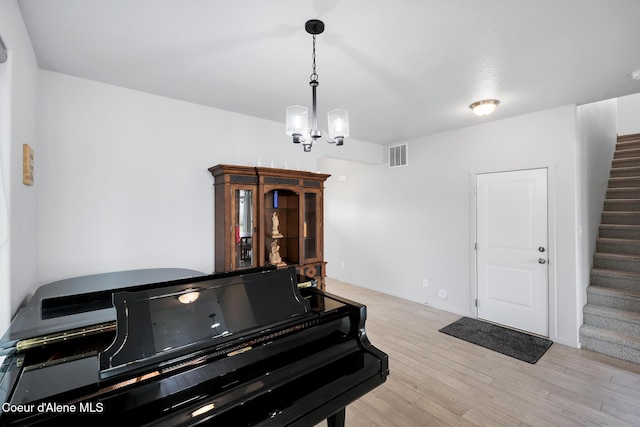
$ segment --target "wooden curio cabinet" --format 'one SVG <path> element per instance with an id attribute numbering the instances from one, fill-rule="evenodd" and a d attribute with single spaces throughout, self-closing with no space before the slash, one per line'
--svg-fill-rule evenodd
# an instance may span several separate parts
<path id="1" fill-rule="evenodd" d="M 215 196 L 215 272 L 223 272 L 259 266 L 256 256 L 257 211 L 256 207 L 257 189 L 257 178 L 251 169 L 225 165 L 220 165 L 209 169 L 214 176 Z"/>
<path id="2" fill-rule="evenodd" d="M 325 265 L 323 254 L 323 199 L 324 181 L 331 175 L 263 167 L 252 167 L 228 165 L 218 165 L 208 169 L 214 177 L 215 197 L 215 272 L 221 272 L 270 265 L 281 267 L 295 265 L 300 275 L 316 279 L 319 287 L 324 289 Z"/>

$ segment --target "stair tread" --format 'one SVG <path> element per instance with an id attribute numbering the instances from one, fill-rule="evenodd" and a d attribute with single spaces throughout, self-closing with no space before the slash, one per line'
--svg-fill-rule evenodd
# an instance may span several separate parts
<path id="1" fill-rule="evenodd" d="M 623 320 L 628 322 L 637 323 L 640 325 L 640 313 L 631 311 L 623 310 L 597 305 L 587 303 L 582 310 L 585 314 L 589 313 L 612 319 Z"/>
<path id="2" fill-rule="evenodd" d="M 640 143 L 640 141 L 635 141 L 624 145 L 625 146 L 620 146 L 620 145 L 616 147 L 616 153 L 620 152 L 625 153 L 625 154 L 633 151 L 634 150 L 638 150 L 638 146 Z"/>
<path id="3" fill-rule="evenodd" d="M 600 224 L 599 226 L 600 228 L 617 229 L 640 229 L 640 225 L 628 224 L 610 224 L 606 223 L 608 224 Z"/>
<path id="4" fill-rule="evenodd" d="M 637 184 L 640 180 L 640 173 L 639 176 L 631 176 L 615 177 L 609 178 L 608 183 L 608 190 L 634 188 L 638 187 Z"/>
<path id="5" fill-rule="evenodd" d="M 617 259 L 634 260 L 634 259 L 640 262 L 640 255 L 624 254 L 615 253 L 599 252 L 595 252 L 594 255 L 595 258 L 602 258 Z"/>
<path id="6" fill-rule="evenodd" d="M 631 175 L 613 176 L 609 177 L 608 183 L 610 188 L 625 188 L 626 186 L 633 187 L 637 187 L 635 181 L 640 180 L 640 168 L 635 168 L 639 170 L 637 175 Z M 629 172 L 628 168 L 619 168 L 616 172 Z M 616 187 L 617 184 L 621 185 L 626 184 L 625 186 L 621 187 Z"/>
<path id="7" fill-rule="evenodd" d="M 597 237 L 596 240 L 605 243 L 615 243 L 632 244 L 636 244 L 634 243 L 640 244 L 640 239 L 617 238 L 606 237 Z"/>
<path id="8" fill-rule="evenodd" d="M 640 213 L 640 201 L 635 201 L 636 206 L 626 206 L 623 204 L 618 203 L 616 204 L 607 204 L 605 201 L 605 208 L 602 213 L 605 214 L 609 214 L 619 212 L 626 214 L 627 215 L 618 215 L 622 217 L 627 216 L 639 215 L 637 214 Z"/>
<path id="9" fill-rule="evenodd" d="M 593 337 L 594 335 L 599 339 L 610 342 L 618 342 L 623 341 L 631 344 L 630 346 L 634 347 L 640 350 L 640 338 L 632 336 L 615 331 L 607 329 L 600 328 L 595 326 L 583 324 L 580 329 L 580 334 L 588 335 Z"/>
<path id="10" fill-rule="evenodd" d="M 617 276 L 630 277 L 640 281 L 640 273 L 636 272 L 633 272 L 617 270 L 598 268 L 593 268 L 592 273 L 600 274 L 610 276 Z"/>
<path id="11" fill-rule="evenodd" d="M 613 158 L 612 161 L 623 160 L 640 160 L 640 156 L 635 156 L 637 157 L 620 158 Z M 619 151 L 621 151 L 628 150 L 632 150 L 630 149 L 623 149 Z"/>
<path id="12" fill-rule="evenodd" d="M 596 253 L 626 254 L 633 255 L 640 255 L 640 239 L 617 238 L 597 237 L 596 240 Z"/>
<path id="13" fill-rule="evenodd" d="M 612 202 L 624 200 L 629 201 L 633 201 L 637 202 L 640 198 L 638 195 L 640 195 L 640 187 L 619 187 L 607 190 L 608 196 L 603 200 Z M 629 196 L 631 197 L 624 197 Z"/>
<path id="14" fill-rule="evenodd" d="M 611 194 L 603 201 L 608 202 L 614 202 L 612 203 L 623 201 L 630 203 L 634 202 L 637 203 L 640 201 L 640 197 L 635 193 L 640 193 L 640 189 L 634 189 L 633 191 L 623 192 L 616 192 L 616 194 Z M 612 190 L 608 190 L 609 194 Z M 630 197 L 624 197 L 628 195 Z M 620 190 L 620 188 L 617 189 Z"/>
<path id="15" fill-rule="evenodd" d="M 617 141 L 620 142 L 626 142 L 630 140 L 632 141 L 635 140 L 640 140 L 640 133 L 629 133 L 627 134 L 618 134 L 617 137 Z"/>
<path id="16" fill-rule="evenodd" d="M 630 148 L 626 147 L 622 146 L 624 147 L 617 147 L 615 151 L 615 153 L 623 153 L 636 152 L 640 153 L 640 148 L 636 147 L 632 147 Z"/>
<path id="17" fill-rule="evenodd" d="M 637 212 L 639 211 L 608 211 L 606 210 L 601 212 L 604 214 L 611 215 L 630 216 L 640 215 L 640 213 Z"/>
<path id="18" fill-rule="evenodd" d="M 640 290 L 636 291 L 632 290 L 616 288 L 602 286 L 592 285 L 587 286 L 587 292 L 599 293 L 600 294 L 613 295 L 617 297 L 628 298 L 640 298 Z"/>
<path id="19" fill-rule="evenodd" d="M 620 176 L 613 176 L 609 179 L 619 178 L 621 177 L 630 178 L 636 178 L 640 177 L 640 166 L 612 166 L 610 170 L 615 175 L 618 173 L 627 173 L 627 175 Z"/>

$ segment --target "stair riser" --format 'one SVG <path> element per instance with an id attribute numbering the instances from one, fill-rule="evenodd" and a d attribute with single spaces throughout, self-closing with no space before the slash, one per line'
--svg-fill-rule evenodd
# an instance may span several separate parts
<path id="1" fill-rule="evenodd" d="M 596 251 L 602 253 L 609 253 L 629 255 L 640 255 L 640 241 L 619 242 L 597 241 L 596 247 Z"/>
<path id="2" fill-rule="evenodd" d="M 621 310 L 640 313 L 640 298 L 626 297 L 628 298 L 600 294 L 591 292 L 587 288 L 587 301 L 589 304 Z"/>
<path id="3" fill-rule="evenodd" d="M 633 148 L 625 146 L 624 148 L 620 147 L 619 149 L 617 148 L 614 154 L 614 159 L 640 157 L 640 148 Z"/>
<path id="4" fill-rule="evenodd" d="M 610 172 L 610 178 L 631 177 L 636 177 L 640 176 L 640 167 L 618 167 L 616 168 L 612 168 Z"/>
<path id="5" fill-rule="evenodd" d="M 616 331 L 633 337 L 640 338 L 640 323 L 631 321 L 624 319 L 611 318 L 595 315 L 591 313 L 585 313 L 583 317 L 584 324 L 593 326 L 604 329 Z"/>
<path id="6" fill-rule="evenodd" d="M 590 337 L 583 337 L 581 334 L 580 342 L 583 349 L 589 350 L 604 354 L 631 362 L 640 364 L 640 351 L 618 344 L 611 343 Z"/>
<path id="7" fill-rule="evenodd" d="M 629 290 L 640 291 L 640 279 L 625 277 L 619 277 L 611 275 L 604 274 L 597 272 L 592 272 L 590 278 L 590 282 L 592 285 L 624 290 Z"/>
<path id="8" fill-rule="evenodd" d="M 614 158 L 612 161 L 612 168 L 631 167 L 636 167 L 640 166 L 640 157 L 630 157 L 626 158 L 622 158 L 618 159 Z"/>
<path id="9" fill-rule="evenodd" d="M 640 212 L 640 200 L 634 199 L 629 200 L 624 199 L 620 200 L 604 200 L 604 211 L 629 211 L 636 212 L 636 211 Z"/>
<path id="10" fill-rule="evenodd" d="M 618 199 L 616 200 L 624 199 L 622 200 L 631 199 L 640 199 L 640 187 L 633 187 L 629 188 L 621 188 L 609 189 L 606 194 L 606 199 Z"/>
<path id="11" fill-rule="evenodd" d="M 614 227 L 609 227 L 605 226 L 600 226 L 599 231 L 599 237 L 608 238 L 631 239 L 640 240 L 640 227 L 622 227 L 618 228 Z"/>
<path id="12" fill-rule="evenodd" d="M 614 270 L 629 272 L 640 272 L 640 263 L 637 259 L 611 258 L 603 257 L 599 257 L 597 253 L 594 257 L 594 267 L 603 269 Z"/>
<path id="13" fill-rule="evenodd" d="M 634 225 L 640 225 L 640 213 L 631 213 L 631 214 L 616 212 L 603 212 L 602 217 L 601 224 L 611 224 Z"/>
<path id="14" fill-rule="evenodd" d="M 608 183 L 608 188 L 612 189 L 613 188 L 639 187 L 640 187 L 640 177 L 636 177 L 630 176 L 632 177 L 622 177 L 610 179 Z"/>

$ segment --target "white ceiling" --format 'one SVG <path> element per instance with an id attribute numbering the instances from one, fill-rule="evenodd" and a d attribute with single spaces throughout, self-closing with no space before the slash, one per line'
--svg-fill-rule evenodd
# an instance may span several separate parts
<path id="1" fill-rule="evenodd" d="M 351 137 L 375 143 L 388 144 L 419 136 L 570 104 L 582 104 L 640 92 L 640 81 L 630 79 L 630 73 L 640 68 L 640 0 L 179 0 L 18 0 L 41 68 L 284 123 L 285 106 L 295 104 L 311 106 L 310 86 L 312 37 L 303 30 L 306 20 L 316 18 L 325 21 L 326 29 L 317 39 L 318 104 L 320 128 L 326 128 L 326 111 L 335 108 L 349 109 Z M 494 115 L 482 118 L 472 115 L 468 104 L 483 98 L 497 98 L 502 102 Z"/>

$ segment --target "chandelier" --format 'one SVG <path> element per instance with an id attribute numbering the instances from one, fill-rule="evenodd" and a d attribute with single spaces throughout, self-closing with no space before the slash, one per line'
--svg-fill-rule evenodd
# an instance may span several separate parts
<path id="1" fill-rule="evenodd" d="M 312 89 L 312 116 L 311 125 L 309 125 L 307 108 L 299 105 L 290 106 L 286 108 L 286 131 L 287 135 L 292 136 L 294 143 L 302 143 L 305 152 L 309 152 L 314 142 L 321 138 L 324 132 L 328 143 L 334 143 L 339 146 L 343 145 L 345 138 L 349 136 L 348 111 L 343 109 L 336 109 L 332 110 L 327 113 L 328 125 L 328 132 L 318 129 L 317 122 L 317 114 L 316 91 L 319 84 L 316 69 L 316 35 L 321 34 L 324 30 L 324 22 L 314 19 L 306 22 L 305 27 L 306 32 L 313 36 L 312 73 L 310 76 L 310 85 Z"/>

